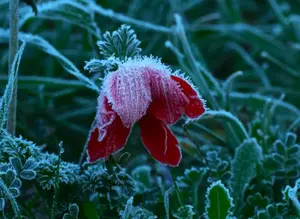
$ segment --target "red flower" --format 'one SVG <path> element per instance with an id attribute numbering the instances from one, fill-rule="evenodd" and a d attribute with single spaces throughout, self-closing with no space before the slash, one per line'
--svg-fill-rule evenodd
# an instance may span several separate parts
<path id="1" fill-rule="evenodd" d="M 173 166 L 177 166 L 181 159 L 181 153 L 177 140 L 167 125 L 175 123 L 184 113 L 190 118 L 196 118 L 203 114 L 205 110 L 204 102 L 193 87 L 190 82 L 178 75 L 171 74 L 171 70 L 158 60 L 151 57 L 137 57 L 118 64 L 118 70 L 110 73 L 104 78 L 102 90 L 98 99 L 97 120 L 97 124 L 90 134 L 88 145 L 88 151 L 89 161 L 93 162 L 101 158 L 105 158 L 124 147 L 133 125 L 138 121 L 141 129 L 141 138 L 144 145 L 153 157 L 159 162 Z"/>

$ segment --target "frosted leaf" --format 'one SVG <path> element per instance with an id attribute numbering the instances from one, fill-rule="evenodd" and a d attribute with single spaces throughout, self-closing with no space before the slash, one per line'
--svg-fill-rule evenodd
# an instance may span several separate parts
<path id="1" fill-rule="evenodd" d="M 122 25 L 118 30 L 114 31 L 111 33 L 107 32 L 103 35 L 103 39 L 102 41 L 98 41 L 97 44 L 99 46 L 100 52 L 105 58 L 109 57 L 113 55 L 122 59 L 125 59 L 129 57 L 132 57 L 139 54 L 141 52 L 141 48 L 139 48 L 140 42 L 137 38 L 135 32 L 127 25 Z"/>

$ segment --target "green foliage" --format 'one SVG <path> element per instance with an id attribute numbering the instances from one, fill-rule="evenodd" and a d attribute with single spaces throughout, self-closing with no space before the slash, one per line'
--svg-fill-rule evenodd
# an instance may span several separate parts
<path id="1" fill-rule="evenodd" d="M 296 143 L 297 136 L 293 133 L 287 133 L 285 137 L 284 141 L 280 140 L 275 141 L 272 149 L 270 154 L 266 156 L 264 163 L 265 163 L 266 168 L 269 168 L 271 172 L 275 175 L 277 179 L 289 180 L 298 179 L 300 172 L 300 164 L 299 160 L 300 150 L 300 145 Z"/>
<path id="2" fill-rule="evenodd" d="M 235 206 L 238 206 L 243 203 L 245 189 L 253 178 L 256 176 L 256 167 L 262 159 L 262 152 L 260 147 L 257 143 L 255 139 L 247 139 L 237 148 L 235 156 L 232 162 L 231 170 L 233 175 L 232 178 L 231 185 L 233 193 L 233 196 L 235 200 Z"/>
<path id="3" fill-rule="evenodd" d="M 123 219 L 153 219 L 158 218 L 152 214 L 152 213 L 145 209 L 139 207 L 133 206 L 133 197 L 131 197 L 127 202 L 124 211 L 120 211 L 120 218 Z"/>
<path id="4" fill-rule="evenodd" d="M 98 42 L 97 44 L 100 50 L 100 54 L 105 58 L 109 58 L 109 57 L 113 56 L 117 57 L 121 59 L 124 59 L 138 55 L 141 51 L 140 47 L 139 49 L 140 42 L 141 41 L 137 40 L 135 32 L 129 27 L 131 26 L 123 25 L 117 30 L 112 32 L 113 33 L 106 32 L 103 36 L 104 39 Z"/>
<path id="5" fill-rule="evenodd" d="M 294 187 L 292 189 L 290 186 L 286 186 L 286 187 L 283 192 L 284 197 L 283 198 L 287 203 L 291 202 L 291 205 L 296 209 L 298 217 L 299 215 L 300 217 L 300 203 L 298 195 L 298 191 L 300 187 L 300 180 L 299 178 L 296 182 Z"/>
<path id="6" fill-rule="evenodd" d="M 77 204 L 70 204 L 68 208 L 68 213 L 66 213 L 63 215 L 63 219 L 78 219 L 79 212 L 79 208 Z"/>
<path id="7" fill-rule="evenodd" d="M 99 1 L 93 0 L 20 0 L 19 15 L 19 38 L 22 42 L 9 75 L 8 71 L 10 34 L 8 16 L 9 0 L 0 0 L 0 52 L 0 166 L 0 218 L 124 218 L 130 219 L 162 218 L 171 219 L 210 218 L 295 219 L 300 217 L 299 196 L 299 162 L 300 98 L 299 1 L 273 0 L 264 1 L 220 0 L 216 1 L 178 0 L 174 1 L 162 0 Z M 118 68 L 118 63 L 138 55 L 151 55 L 160 57 L 164 63 L 188 76 L 203 97 L 209 110 L 197 120 L 182 119 L 172 126 L 183 155 L 179 168 L 169 168 L 154 161 L 141 145 L 138 127 L 133 127 L 126 146 L 122 151 L 114 154 L 114 159 L 102 160 L 95 163 L 77 163 L 96 112 L 97 99 L 103 77 Z M 9 102 L 16 82 L 18 86 L 17 132 L 20 136 L 10 136 L 5 130 Z M 64 149 L 56 147 L 60 141 L 64 141 Z"/>
<path id="8" fill-rule="evenodd" d="M 231 215 L 231 210 L 233 207 L 233 200 L 230 195 L 229 190 L 220 182 L 222 181 L 218 181 L 211 184 L 206 193 L 206 202 L 205 213 L 205 217 L 209 219 L 225 219 Z"/>
<path id="9" fill-rule="evenodd" d="M 9 73 L 9 77 L 8 82 L 5 88 L 3 96 L 0 99 L 0 129 L 3 129 L 5 124 L 7 120 L 8 108 L 8 106 L 11 101 L 12 97 L 12 93 L 14 89 L 15 83 L 16 85 L 16 80 L 18 73 L 20 63 L 21 59 L 26 43 L 24 41 L 23 43 L 15 56 L 15 58 L 12 65 Z"/>
<path id="10" fill-rule="evenodd" d="M 59 161 L 58 162 L 58 157 L 57 155 L 45 153 L 41 156 L 41 160 L 38 164 L 37 169 L 36 167 L 37 175 L 37 180 L 42 188 L 48 190 L 49 190 L 55 186 L 56 169 Z M 59 168 L 58 175 L 59 183 L 62 183 L 67 185 L 71 185 L 78 181 L 79 166 L 78 165 L 67 162 L 62 161 Z"/>
<path id="11" fill-rule="evenodd" d="M 173 214 L 174 217 L 178 219 L 187 219 L 192 218 L 195 213 L 193 210 L 193 206 L 189 205 L 185 205 L 178 208 L 177 212 Z"/>
<path id="12" fill-rule="evenodd" d="M 256 216 L 253 218 L 262 219 L 268 219 L 275 218 L 282 219 L 286 218 L 288 214 L 288 210 L 287 205 L 279 203 L 280 204 L 273 204 L 269 205 L 263 210 L 257 211 Z M 291 216 L 290 218 L 292 218 Z"/>
<path id="13" fill-rule="evenodd" d="M 100 30 L 94 21 L 94 17 L 91 13 L 89 7 L 88 1 L 84 0 L 77 0 L 73 1 L 67 0 L 59 1 L 55 0 L 50 2 L 40 2 L 39 7 L 39 12 L 34 14 L 30 12 L 32 11 L 26 10 L 21 10 L 21 18 L 19 26 L 21 27 L 27 24 L 30 19 L 49 20 L 63 21 L 64 22 L 71 23 L 84 29 L 85 29 L 96 37 L 100 37 Z M 34 0 L 25 0 L 28 1 L 36 1 Z"/>
<path id="14" fill-rule="evenodd" d="M 218 157 L 218 153 L 216 151 L 212 151 L 207 153 L 207 157 L 206 158 L 208 163 L 210 175 L 207 181 L 211 183 L 216 181 L 219 180 L 220 180 L 225 183 L 226 182 L 227 182 L 231 179 L 232 175 L 229 168 L 229 164 L 227 161 L 223 160 Z"/>

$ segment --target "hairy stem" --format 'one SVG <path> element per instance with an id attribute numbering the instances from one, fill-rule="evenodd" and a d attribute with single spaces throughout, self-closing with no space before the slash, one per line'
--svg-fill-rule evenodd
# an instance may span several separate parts
<path id="1" fill-rule="evenodd" d="M 17 203 L 15 199 L 12 195 L 10 191 L 9 190 L 9 189 L 1 178 L 0 179 L 0 188 L 3 190 L 10 202 L 16 218 L 21 219 L 21 214 Z"/>
<path id="2" fill-rule="evenodd" d="M 11 0 L 10 3 L 10 31 L 9 52 L 9 73 L 11 72 L 12 64 L 18 50 L 18 23 L 19 15 L 18 10 L 19 4 L 19 0 Z M 17 96 L 17 75 L 16 78 L 15 83 L 13 89 L 11 102 L 9 103 L 8 110 L 7 130 L 11 135 L 15 135 L 16 119 Z"/>

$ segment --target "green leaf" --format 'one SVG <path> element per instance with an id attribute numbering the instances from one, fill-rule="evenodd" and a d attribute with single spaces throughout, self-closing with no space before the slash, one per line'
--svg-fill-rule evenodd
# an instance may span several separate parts
<path id="1" fill-rule="evenodd" d="M 78 205 L 74 203 L 75 204 L 71 204 L 68 209 L 70 213 L 73 217 L 75 219 L 76 218 L 77 219 L 79 214 L 79 209 Z"/>
<path id="2" fill-rule="evenodd" d="M 233 197 L 235 200 L 235 206 L 241 206 L 244 198 L 244 192 L 246 188 L 250 182 L 256 175 L 256 167 L 258 163 L 262 160 L 262 150 L 255 139 L 251 138 L 244 141 L 236 150 L 235 156 L 232 162 L 231 171 L 233 175 L 231 185 L 233 193 Z"/>
<path id="3" fill-rule="evenodd" d="M 237 141 L 240 142 L 241 142 L 249 137 L 247 132 L 241 121 L 235 116 L 232 113 L 224 111 L 225 110 L 212 111 L 214 110 L 209 110 L 200 117 L 199 120 L 203 120 L 212 119 L 221 121 L 224 124 L 228 123 L 233 125 L 232 126 L 234 127 L 235 131 L 236 137 L 238 137 Z M 235 136 L 230 136 L 233 137 Z"/>
<path id="4" fill-rule="evenodd" d="M 217 181 L 212 184 L 211 185 L 207 190 L 206 194 L 206 198 L 205 217 L 208 219 L 225 219 L 229 216 L 231 215 L 231 211 L 230 211 L 233 206 L 233 200 L 230 195 L 229 190 L 223 185 L 221 181 Z"/>
<path id="5" fill-rule="evenodd" d="M 5 199 L 4 198 L 0 198 L 0 211 L 3 211 L 5 207 Z"/>
<path id="6" fill-rule="evenodd" d="M 188 219 L 193 218 L 191 217 L 196 214 L 195 213 L 193 210 L 193 206 L 189 205 L 183 205 L 185 206 L 181 206 L 173 216 L 178 219 Z"/>
<path id="7" fill-rule="evenodd" d="M 39 36 L 20 32 L 19 34 L 19 38 L 24 38 L 24 40 L 28 43 L 33 45 L 40 49 L 46 53 L 56 58 L 61 64 L 64 69 L 69 73 L 74 76 L 79 80 L 82 82 L 84 82 L 87 87 L 97 92 L 101 91 L 100 90 L 93 81 L 92 81 L 88 78 L 82 73 L 80 71 L 71 61 L 64 56 L 58 51 L 48 42 L 46 40 Z M 9 38 L 9 30 L 1 28 L 0 29 L 0 42 L 8 42 Z"/>
<path id="8" fill-rule="evenodd" d="M 73 24 L 83 28 L 93 35 L 98 38 L 100 37 L 100 30 L 94 21 L 94 17 L 92 16 L 93 8 L 89 7 L 88 2 L 75 0 L 56 0 L 48 2 L 41 2 L 39 5 L 39 13 L 36 15 L 27 10 L 20 10 L 20 17 L 19 25 L 20 29 L 27 24 L 30 19 L 35 18 L 41 20 L 43 19 L 48 20 L 61 21 Z M 25 11 L 25 13 L 21 12 Z"/>
<path id="9" fill-rule="evenodd" d="M 105 58 L 109 58 L 113 55 L 118 58 L 123 59 L 124 59 L 138 55 L 141 51 L 141 48 L 139 48 L 140 42 L 141 41 L 137 40 L 135 32 L 127 25 L 123 25 L 117 30 L 112 32 L 112 34 L 108 32 L 106 32 L 103 36 L 104 40 L 98 42 L 97 45 L 99 46 L 100 52 Z"/>
<path id="10" fill-rule="evenodd" d="M 192 197 L 192 202 L 196 209 L 197 210 L 199 206 L 199 192 L 201 183 L 203 183 L 203 180 L 209 170 L 206 168 L 197 168 L 193 167 L 184 171 L 184 176 L 177 177 L 176 181 L 180 190 L 189 195 L 189 197 Z"/>
<path id="11" fill-rule="evenodd" d="M 63 215 L 63 219 L 78 219 L 79 212 L 79 208 L 77 204 L 73 203 L 75 204 L 70 204 L 68 208 L 69 212 L 70 213 L 66 213 Z"/>
<path id="12" fill-rule="evenodd" d="M 12 94 L 14 87 L 14 86 L 18 72 L 22 54 L 23 54 L 24 49 L 26 44 L 24 40 L 18 51 L 16 55 L 11 68 L 9 77 L 8 82 L 5 89 L 4 94 L 0 99 L 0 130 L 3 129 L 5 123 L 7 119 L 8 107 L 9 104 L 12 98 Z M 1 27 L 0 30 L 0 38 L 2 37 L 1 34 Z M 8 33 L 7 36 L 8 38 Z"/>
<path id="13" fill-rule="evenodd" d="M 140 207 L 137 207 L 133 206 L 133 197 L 132 197 L 130 198 L 129 198 L 126 204 L 125 209 L 124 211 L 120 211 L 119 214 L 121 216 L 120 219 L 153 219 L 157 218 L 156 216 L 152 214 L 153 213 L 149 211 Z"/>
<path id="14" fill-rule="evenodd" d="M 20 177 L 26 180 L 31 180 L 35 178 L 36 176 L 36 171 L 28 169 L 26 169 L 22 171 L 21 170 Z"/>
<path id="15" fill-rule="evenodd" d="M 66 213 L 63 215 L 63 219 L 73 219 L 72 215 L 68 213 Z"/>
<path id="16" fill-rule="evenodd" d="M 130 219 L 131 211 L 132 213 L 133 201 L 133 197 L 131 197 L 127 202 L 125 208 L 125 209 L 122 213 L 122 214 L 121 218 L 124 219 Z"/>
<path id="17" fill-rule="evenodd" d="M 10 162 L 14 168 L 18 173 L 21 171 L 23 166 L 19 157 L 10 157 Z"/>
<path id="18" fill-rule="evenodd" d="M 284 196 L 284 200 L 288 202 L 290 199 L 297 212 L 298 212 L 298 216 L 300 216 L 300 203 L 298 195 L 298 191 L 300 188 L 300 180 L 299 178 L 296 182 L 294 187 L 292 189 L 290 186 L 286 186 L 286 187 L 283 192 Z"/>

